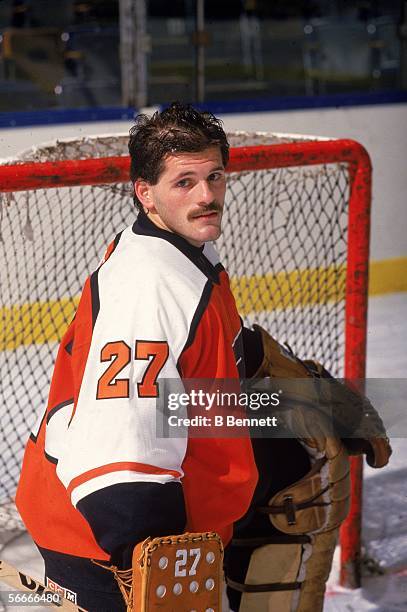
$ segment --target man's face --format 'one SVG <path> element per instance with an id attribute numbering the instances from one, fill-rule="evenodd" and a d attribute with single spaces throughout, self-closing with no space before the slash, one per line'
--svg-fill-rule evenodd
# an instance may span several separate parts
<path id="1" fill-rule="evenodd" d="M 215 240 L 220 236 L 222 215 L 226 188 L 226 181 L 225 172 L 219 147 L 215 146 L 207 148 L 203 152 L 168 155 L 165 160 L 165 166 L 156 185 L 151 185 L 144 180 L 138 179 L 134 185 L 136 193 L 144 208 L 149 213 L 149 217 L 157 226 L 182 236 L 194 246 L 200 246 L 205 242 Z"/>

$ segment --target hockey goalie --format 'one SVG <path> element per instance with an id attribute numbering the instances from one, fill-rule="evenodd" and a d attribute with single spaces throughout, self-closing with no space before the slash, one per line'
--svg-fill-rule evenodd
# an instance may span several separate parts
<path id="1" fill-rule="evenodd" d="M 150 116 L 138 115 L 129 135 L 130 174 L 137 214 L 133 222 L 112 239 L 99 266 L 86 278 L 74 317 L 60 343 L 46 407 L 42 406 L 27 443 L 16 499 L 21 516 L 44 560 L 46 584 L 89 612 L 196 610 L 220 611 L 222 545 L 226 546 L 224 567 L 230 607 L 235 611 L 319 612 L 339 528 L 349 509 L 349 453 L 366 453 L 369 463 L 378 467 L 386 463 L 391 451 L 378 416 L 365 398 L 338 383 L 317 363 L 298 360 L 261 329 L 244 329 L 227 273 L 212 244 L 221 236 L 229 145 L 220 120 L 210 113 L 176 102 Z M 261 385 L 267 379 L 286 382 L 280 413 L 287 434 L 280 439 L 256 438 L 248 429 L 230 438 L 217 429 L 207 436 L 157 435 L 157 415 L 162 397 L 160 384 L 173 379 L 183 387 L 188 380 L 231 381 L 237 390 L 245 379 Z M 354 436 L 360 420 L 368 421 L 360 436 Z"/>

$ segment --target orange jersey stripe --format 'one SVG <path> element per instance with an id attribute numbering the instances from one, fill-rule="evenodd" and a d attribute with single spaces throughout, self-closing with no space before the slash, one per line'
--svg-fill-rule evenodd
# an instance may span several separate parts
<path id="1" fill-rule="evenodd" d="M 149 474 L 165 475 L 166 474 L 176 478 L 181 478 L 181 474 L 177 471 L 160 468 L 155 466 L 136 462 L 115 462 L 88 471 L 73 479 L 70 483 L 67 489 L 68 495 L 70 496 L 73 490 L 77 487 L 92 479 L 105 474 L 118 471 L 126 471 L 124 470 L 139 472 Z"/>

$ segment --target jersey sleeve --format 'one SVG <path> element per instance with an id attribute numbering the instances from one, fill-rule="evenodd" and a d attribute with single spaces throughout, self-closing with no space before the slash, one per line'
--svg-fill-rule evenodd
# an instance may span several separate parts
<path id="1" fill-rule="evenodd" d="M 163 484 L 171 482 L 179 482 L 183 475 L 182 464 L 186 450 L 186 440 L 182 438 L 157 438 L 156 433 L 156 408 L 159 378 L 179 378 L 177 360 L 188 333 L 188 319 L 183 310 L 176 312 L 178 305 L 167 293 L 164 286 L 158 295 L 154 285 L 131 290 L 127 269 L 119 270 L 114 266 L 103 265 L 90 279 L 85 288 L 76 314 L 74 339 L 72 349 L 72 370 L 74 393 L 74 402 L 66 429 L 61 433 L 57 455 L 57 475 L 65 487 L 74 506 L 84 497 L 106 487 L 120 483 L 143 482 Z M 169 329 L 166 323 L 170 320 L 178 322 Z M 164 317 L 161 311 L 165 305 L 165 312 L 174 311 Z"/>
<path id="2" fill-rule="evenodd" d="M 148 537 L 182 534 L 185 530 L 186 519 L 185 504 L 182 485 L 178 482 L 169 482 L 165 484 L 143 481 L 145 482 L 129 482 L 112 485 L 96 491 L 82 498 L 77 504 L 77 508 L 90 526 L 95 538 L 102 549 L 109 554 L 111 563 L 122 569 L 131 568 L 134 545 Z M 166 512 L 161 512 L 164 507 Z"/>

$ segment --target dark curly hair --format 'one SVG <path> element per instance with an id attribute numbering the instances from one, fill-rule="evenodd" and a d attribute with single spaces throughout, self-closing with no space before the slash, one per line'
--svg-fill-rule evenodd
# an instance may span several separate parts
<path id="1" fill-rule="evenodd" d="M 200 152 L 211 146 L 219 146 L 223 163 L 226 167 L 229 157 L 229 144 L 221 122 L 210 112 L 196 110 L 191 106 L 174 101 L 169 107 L 160 112 L 155 112 L 151 117 L 141 114 L 136 117 L 135 125 L 130 129 L 129 150 L 131 159 L 130 178 L 133 183 L 140 177 L 152 185 L 156 185 L 164 168 L 166 154 L 179 153 Z M 135 195 L 134 200 L 137 207 L 141 210 L 141 204 Z"/>

